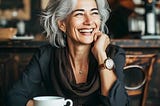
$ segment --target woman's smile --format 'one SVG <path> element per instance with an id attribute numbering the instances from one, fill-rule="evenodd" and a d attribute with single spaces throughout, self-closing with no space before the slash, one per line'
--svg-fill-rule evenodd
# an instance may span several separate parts
<path id="1" fill-rule="evenodd" d="M 83 35 L 88 36 L 92 35 L 93 29 L 94 28 L 81 28 L 83 29 L 79 29 L 79 32 Z"/>

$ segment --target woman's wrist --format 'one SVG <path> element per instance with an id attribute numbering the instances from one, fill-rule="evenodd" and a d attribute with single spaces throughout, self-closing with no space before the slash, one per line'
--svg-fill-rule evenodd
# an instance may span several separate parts
<path id="1" fill-rule="evenodd" d="M 104 63 L 104 62 L 107 57 L 106 53 L 104 53 L 106 52 L 102 53 L 99 55 L 98 56 L 97 60 L 99 65 Z"/>

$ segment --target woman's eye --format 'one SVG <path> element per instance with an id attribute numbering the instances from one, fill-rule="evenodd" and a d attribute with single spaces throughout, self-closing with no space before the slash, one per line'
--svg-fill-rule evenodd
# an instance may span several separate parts
<path id="1" fill-rule="evenodd" d="M 99 15 L 99 13 L 97 12 L 92 12 L 93 15 Z"/>
<path id="2" fill-rule="evenodd" d="M 84 14 L 82 13 L 76 13 L 75 16 L 82 16 Z"/>

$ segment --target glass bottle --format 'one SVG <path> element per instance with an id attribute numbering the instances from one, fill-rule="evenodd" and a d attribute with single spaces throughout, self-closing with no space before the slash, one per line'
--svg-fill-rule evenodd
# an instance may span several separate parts
<path id="1" fill-rule="evenodd" d="M 155 5 L 156 3 L 155 2 L 157 1 L 153 0 L 144 0 L 145 2 L 145 35 L 155 35 L 156 33 L 156 16 L 155 7 L 156 9 Z"/>

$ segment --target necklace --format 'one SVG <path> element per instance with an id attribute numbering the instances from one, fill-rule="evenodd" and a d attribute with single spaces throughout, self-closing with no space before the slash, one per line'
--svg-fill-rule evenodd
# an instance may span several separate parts
<path id="1" fill-rule="evenodd" d="M 83 73 L 83 71 L 81 70 L 79 70 L 79 74 L 82 75 Z"/>
<path id="2" fill-rule="evenodd" d="M 85 71 L 83 70 L 79 70 L 78 72 L 74 72 L 80 75 L 84 75 L 85 73 Z M 73 66 L 73 62 L 71 61 L 70 54 L 69 57 L 70 61 L 72 69 L 74 69 L 74 67 L 72 67 Z M 87 65 L 86 67 L 88 67 Z"/>

